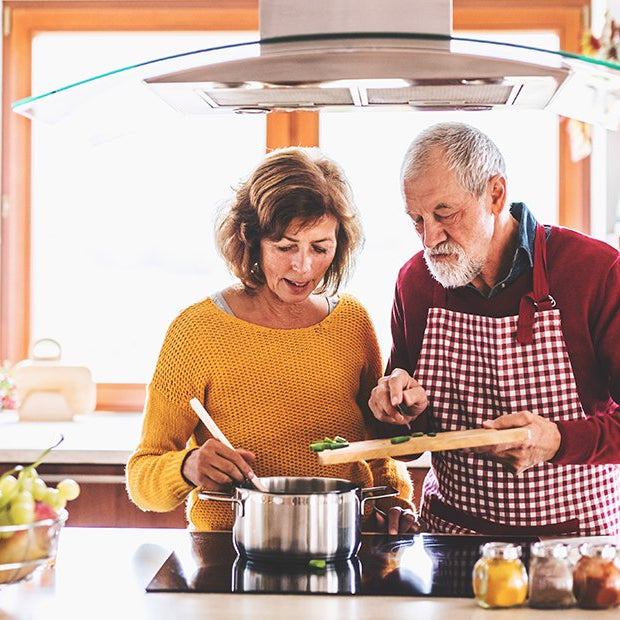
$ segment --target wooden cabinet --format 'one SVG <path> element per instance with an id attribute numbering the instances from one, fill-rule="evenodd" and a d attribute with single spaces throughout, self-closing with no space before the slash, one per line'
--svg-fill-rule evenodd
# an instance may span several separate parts
<path id="1" fill-rule="evenodd" d="M 16 413 L 0 415 L 0 473 L 18 464 L 32 463 L 39 457 L 44 448 L 53 445 L 62 435 L 63 441 L 45 457 L 45 461 L 37 467 L 38 474 L 50 485 L 54 485 L 63 478 L 74 478 L 80 485 L 82 494 L 68 505 L 69 526 L 161 528 L 186 528 L 183 504 L 170 513 L 144 512 L 134 505 L 129 498 L 126 488 L 125 465 L 139 441 L 142 415 L 133 413 L 97 412 L 78 416 L 69 422 L 44 421 L 32 422 L 19 420 Z"/>
<path id="2" fill-rule="evenodd" d="M 81 492 L 79 497 L 68 504 L 69 517 L 67 525 L 72 526 L 161 528 L 186 528 L 184 505 L 179 506 L 175 511 L 167 513 L 144 512 L 132 503 L 128 496 L 125 481 L 125 468 L 121 465 L 114 465 L 43 463 L 36 470 L 49 486 L 64 478 L 73 478 L 80 484 Z M 0 472 L 15 466 L 16 463 L 0 463 Z"/>

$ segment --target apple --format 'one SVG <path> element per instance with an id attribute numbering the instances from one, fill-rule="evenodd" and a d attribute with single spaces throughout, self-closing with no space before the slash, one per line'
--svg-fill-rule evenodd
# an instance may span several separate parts
<path id="1" fill-rule="evenodd" d="M 58 515 L 56 511 L 49 505 L 42 501 L 36 500 L 35 503 L 35 521 L 38 521 L 46 519 L 56 519 Z"/>

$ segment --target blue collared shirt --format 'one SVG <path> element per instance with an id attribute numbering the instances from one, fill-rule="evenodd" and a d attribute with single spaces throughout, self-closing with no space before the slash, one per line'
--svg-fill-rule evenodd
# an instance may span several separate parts
<path id="1" fill-rule="evenodd" d="M 519 222 L 518 235 L 518 245 L 515 251 L 510 271 L 506 277 L 495 285 L 488 294 L 485 295 L 470 283 L 465 286 L 475 290 L 483 297 L 490 298 L 497 294 L 513 282 L 527 270 L 533 268 L 533 262 L 534 244 L 536 232 L 537 222 L 533 215 L 524 203 L 511 203 L 510 210 L 510 214 Z M 547 237 L 550 229 L 546 227 Z"/>

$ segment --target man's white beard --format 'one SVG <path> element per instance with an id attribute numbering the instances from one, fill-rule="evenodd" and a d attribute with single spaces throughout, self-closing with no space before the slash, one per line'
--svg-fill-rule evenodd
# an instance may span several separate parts
<path id="1" fill-rule="evenodd" d="M 470 258 L 459 244 L 450 241 L 446 241 L 439 244 L 432 249 L 426 248 L 424 252 L 424 258 L 431 274 L 440 284 L 446 288 L 455 288 L 463 286 L 473 281 L 481 272 L 484 264 L 482 259 Z M 450 262 L 433 260 L 433 256 L 451 254 L 452 258 Z"/>

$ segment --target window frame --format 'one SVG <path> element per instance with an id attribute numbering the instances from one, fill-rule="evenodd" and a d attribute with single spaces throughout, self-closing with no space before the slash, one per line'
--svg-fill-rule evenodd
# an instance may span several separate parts
<path id="1" fill-rule="evenodd" d="M 31 94 L 31 45 L 33 37 L 42 32 L 70 31 L 155 31 L 258 30 L 258 0 L 206 0 L 167 2 L 157 1 L 99 1 L 13 0 L 3 2 L 3 55 L 2 186 L 0 277 L 0 356 L 3 361 L 14 363 L 28 357 L 30 337 L 31 303 L 30 285 L 31 253 L 30 223 L 31 141 L 30 121 L 10 111 L 10 103 Z M 530 0 L 508 0 L 500 6 L 490 0 L 454 0 L 454 30 L 543 30 L 557 32 L 563 50 L 579 52 L 585 3 L 579 0 L 549 0 L 541 2 Z M 559 178 L 560 224 L 589 233 L 590 193 L 589 158 L 576 163 L 571 161 L 567 131 L 560 131 L 560 163 Z M 315 146 L 319 144 L 318 114 L 313 112 L 271 113 L 267 118 L 267 150 L 290 145 Z M 142 409 L 145 395 L 145 384 L 105 383 L 97 385 L 97 409 L 113 411 L 138 411 Z"/>

